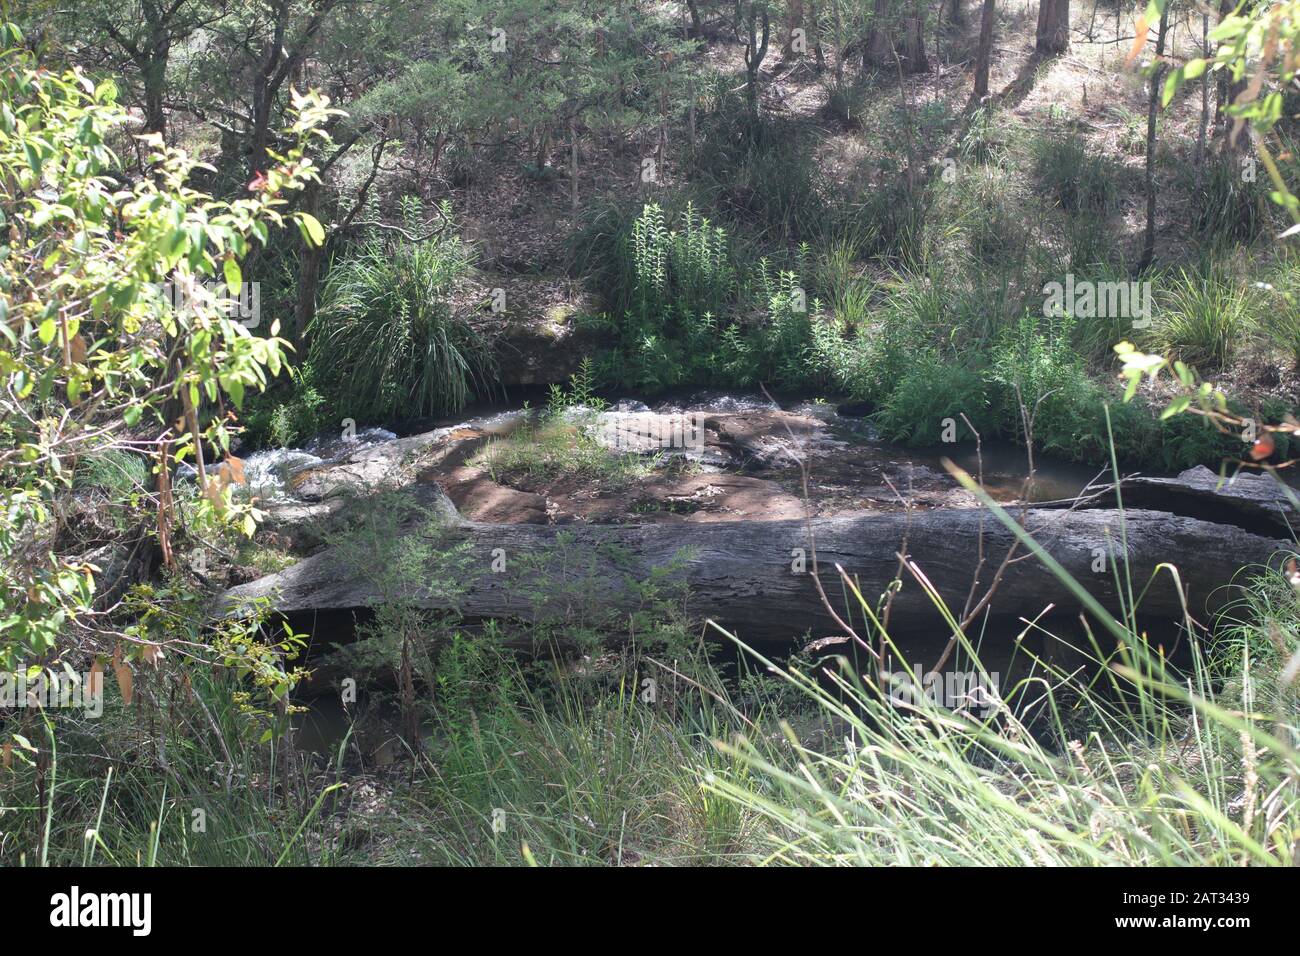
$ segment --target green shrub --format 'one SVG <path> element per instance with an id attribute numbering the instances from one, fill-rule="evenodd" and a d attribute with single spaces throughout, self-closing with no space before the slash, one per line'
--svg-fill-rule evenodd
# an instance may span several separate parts
<path id="1" fill-rule="evenodd" d="M 280 380 L 265 392 L 253 396 L 245 405 L 243 441 L 245 447 L 257 448 L 266 446 L 281 447 L 297 446 L 321 432 L 333 418 L 330 404 L 315 383 L 316 377 L 310 363 L 297 368 L 290 367 L 286 378 Z"/>
<path id="2" fill-rule="evenodd" d="M 1106 217 L 1100 213 L 1085 211 L 1072 215 L 1064 225 L 1065 245 L 1064 256 L 1070 270 L 1077 275 L 1089 275 L 1100 272 L 1114 273 L 1122 270 L 1123 261 L 1122 246 L 1107 225 Z M 1053 256 L 1059 263 L 1060 256 Z"/>
<path id="3" fill-rule="evenodd" d="M 812 150 L 817 138 L 800 124 L 762 121 L 755 127 L 742 112 L 725 110 L 707 117 L 702 125 L 702 141 L 696 156 L 699 182 L 717 208 L 773 238 L 788 242 L 817 235 L 831 212 L 821 190 L 821 176 Z"/>
<path id="4" fill-rule="evenodd" d="M 345 250 L 333 264 L 323 286 L 321 306 L 310 328 L 310 362 L 327 392 L 340 403 L 340 408 L 359 421 L 389 421 L 395 418 L 431 416 L 459 410 L 474 396 L 493 388 L 492 361 L 483 341 L 453 304 L 453 294 L 471 271 L 470 252 L 451 228 L 448 206 L 443 209 L 445 231 L 421 242 L 375 235 Z M 409 232 L 427 231 L 418 202 L 410 199 L 402 207 Z"/>
<path id="5" fill-rule="evenodd" d="M 1073 323 L 1072 318 L 1040 318 L 1026 314 L 1003 338 L 993 352 L 987 379 L 999 387 L 994 408 L 1000 427 L 1006 434 L 1023 436 L 1022 403 L 1028 414 L 1033 415 L 1035 426 L 1044 425 L 1043 435 L 1062 436 L 1059 419 L 1070 407 L 1072 395 L 1067 391 L 1084 377 L 1082 361 L 1069 343 Z"/>
<path id="6" fill-rule="evenodd" d="M 135 495 L 149 490 L 152 485 L 150 463 L 144 456 L 117 450 L 108 450 L 97 456 L 87 458 L 77 464 L 73 476 L 73 488 L 78 489 L 93 489 L 103 492 L 113 502 L 126 502 Z"/>
<path id="7" fill-rule="evenodd" d="M 1193 203 L 1193 229 L 1198 235 L 1247 244 L 1260 236 L 1272 218 L 1267 177 L 1262 168 L 1257 168 L 1254 181 L 1248 181 L 1243 174 L 1247 171 L 1240 161 L 1256 162 L 1253 156 L 1230 155 L 1208 161 Z"/>
<path id="8" fill-rule="evenodd" d="M 867 196 L 858 215 L 872 224 L 878 238 L 875 252 L 878 256 L 894 260 L 910 267 L 921 260 L 924 247 L 929 210 L 929 199 L 922 190 L 909 186 L 902 177 L 883 182 Z"/>
<path id="9" fill-rule="evenodd" d="M 930 340 L 916 325 L 895 320 L 887 313 L 877 313 L 870 323 L 852 327 L 836 317 L 823 321 L 814 322 L 811 329 L 810 358 L 819 375 L 853 398 L 881 402 L 905 373 L 917 352 L 930 347 Z"/>
<path id="10" fill-rule="evenodd" d="M 736 275 L 729 259 L 730 249 L 726 232 L 698 215 L 692 203 L 688 203 L 677 229 L 669 229 L 663 210 L 657 203 L 645 205 L 626 240 L 626 254 L 629 260 L 632 291 L 631 311 L 640 320 L 663 323 L 673 316 L 723 314 L 736 295 Z"/>
<path id="11" fill-rule="evenodd" d="M 1265 295 L 1267 321 L 1260 324 L 1261 330 L 1270 342 L 1282 349 L 1295 367 L 1300 367 L 1300 250 L 1284 247 L 1277 261 L 1267 275 Z"/>
<path id="12" fill-rule="evenodd" d="M 784 388 L 805 387 L 812 384 L 807 359 L 811 336 L 810 305 L 795 273 L 784 271 L 773 274 L 766 268 L 760 268 L 760 279 L 768 305 L 765 317 L 753 334 L 756 344 L 754 366 L 777 386 Z"/>
<path id="13" fill-rule="evenodd" d="M 1010 174 L 1002 168 L 977 166 L 958 178 L 955 184 L 958 194 L 958 216 L 971 253 L 981 262 L 998 267 L 1014 267 L 1023 257 L 1023 250 L 1027 237 L 1024 205 Z"/>
<path id="14" fill-rule="evenodd" d="M 1181 270 L 1158 290 L 1156 296 L 1156 315 L 1151 334 L 1156 346 L 1166 354 L 1175 355 L 1191 366 L 1220 368 L 1227 363 L 1254 327 L 1258 300 L 1255 293 L 1213 264 L 1199 271 Z"/>
<path id="15" fill-rule="evenodd" d="M 938 442 L 943 435 L 946 419 L 954 419 L 957 427 L 956 434 L 963 438 L 973 437 L 960 417 L 964 413 L 981 433 L 991 424 L 984 381 L 978 370 L 941 359 L 935 352 L 926 352 L 915 356 L 908 369 L 885 399 L 874 419 L 884 438 L 910 445 L 926 445 Z"/>
<path id="16" fill-rule="evenodd" d="M 765 382 L 788 386 L 810 384 L 803 360 L 810 342 L 809 310 L 815 308 L 795 271 L 776 269 L 764 258 L 741 274 L 733 264 L 734 254 L 727 231 L 698 216 L 689 202 L 674 227 L 660 206 L 647 204 L 619 242 L 622 257 L 616 270 L 626 307 L 590 321 L 615 338 L 615 346 L 597 363 L 597 376 L 602 384 L 654 392 L 680 385 L 703 383 L 720 386 L 751 386 Z"/>
<path id="17" fill-rule="evenodd" d="M 1076 133 L 1069 133 L 1063 136 L 1044 135 L 1035 140 L 1032 150 L 1033 172 L 1040 189 L 1068 213 L 1087 212 L 1102 213 L 1112 209 L 1118 197 L 1118 185 L 1122 180 L 1123 170 L 1096 150 L 1084 137 Z"/>
<path id="18" fill-rule="evenodd" d="M 862 119 L 870 104 L 871 90 L 870 84 L 864 81 L 860 75 L 856 75 L 850 80 L 841 80 L 837 82 L 833 79 L 827 84 L 827 94 L 826 111 L 831 117 L 850 128 L 861 128 Z"/>

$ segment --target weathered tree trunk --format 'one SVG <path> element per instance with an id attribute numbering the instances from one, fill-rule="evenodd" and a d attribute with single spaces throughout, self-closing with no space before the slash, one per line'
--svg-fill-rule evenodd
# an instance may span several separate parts
<path id="1" fill-rule="evenodd" d="M 579 208 L 579 200 L 578 177 L 579 162 L 576 119 L 572 115 L 569 119 L 570 153 L 570 191 L 571 209 L 575 211 Z"/>
<path id="2" fill-rule="evenodd" d="M 1149 267 L 1154 258 L 1155 246 L 1157 191 L 1155 181 L 1155 169 L 1159 99 L 1161 93 L 1164 73 L 1163 55 L 1165 47 L 1168 17 L 1168 5 L 1163 10 L 1159 23 L 1156 49 L 1157 65 L 1150 81 L 1144 181 L 1146 200 L 1146 214 L 1142 252 L 1137 268 L 1140 273 Z"/>
<path id="3" fill-rule="evenodd" d="M 806 522 L 796 521 L 554 526 L 458 523 L 449 530 L 450 538 L 466 542 L 466 568 L 457 574 L 464 593 L 450 601 L 443 587 L 403 597 L 420 607 L 454 608 L 469 618 L 552 619 L 584 600 L 583 619 L 614 622 L 643 607 L 647 596 L 636 584 L 660 573 L 659 590 L 675 579 L 687 588 L 686 610 L 698 619 L 714 619 L 747 640 L 780 640 L 835 631 L 811 578 L 812 550 Z M 1131 580 L 1147 586 L 1140 613 L 1174 620 L 1182 615 L 1172 576 L 1156 570 L 1163 561 L 1177 565 L 1194 616 L 1232 597 L 1223 586 L 1240 567 L 1265 561 L 1286 544 L 1281 533 L 1261 536 L 1238 526 L 1146 510 L 1033 510 L 1025 514 L 1026 527 L 1052 556 L 1112 613 L 1120 608 L 1113 563 L 1121 559 L 1121 523 L 1126 536 Z M 912 514 L 868 514 L 815 520 L 813 526 L 822 582 L 837 603 L 843 591 L 834 568 L 839 565 L 858 582 L 862 594 L 873 603 L 900 571 L 897 553 L 903 548 L 954 611 L 960 612 L 976 574 L 986 588 L 1014 537 L 987 511 L 961 509 Z M 335 551 L 325 550 L 285 570 L 231 590 L 226 596 L 234 605 L 271 595 L 271 608 L 286 613 L 365 608 L 380 602 L 375 589 Z M 991 602 L 991 613 L 1031 617 L 1050 605 L 1061 612 L 1078 612 L 1080 601 L 1034 557 L 1009 564 Z M 904 571 L 904 587 L 891 604 L 891 628 L 943 630 L 942 618 L 916 581 Z M 430 580 L 446 577 L 446 571 L 430 570 Z M 981 534 L 985 564 L 979 567 Z"/>
<path id="4" fill-rule="evenodd" d="M 748 12 L 748 39 L 744 52 L 744 60 L 746 68 L 746 94 L 748 107 L 751 118 L 756 121 L 759 114 L 759 97 L 758 84 L 759 70 L 768 50 L 770 34 L 770 18 L 766 9 L 758 10 L 752 3 Z M 758 21 L 761 16 L 761 40 L 759 34 Z"/>
<path id="5" fill-rule="evenodd" d="M 166 136 L 166 116 L 164 102 L 166 87 L 166 73 L 170 55 L 171 39 L 165 24 L 151 25 L 148 55 L 141 67 L 144 89 L 144 99 L 146 130 Z"/>
<path id="6" fill-rule="evenodd" d="M 1230 71 L 1222 70 L 1217 75 L 1215 116 L 1214 120 L 1215 134 L 1219 139 L 1219 150 L 1226 155 L 1245 153 L 1249 147 L 1249 140 L 1243 124 L 1234 138 L 1232 133 L 1237 122 L 1227 113 L 1227 108 L 1244 92 L 1250 81 L 1249 71 L 1238 81 L 1234 81 Z M 1237 0 L 1221 0 L 1219 7 L 1219 21 L 1221 22 L 1235 11 L 1238 4 Z M 1247 4 L 1244 12 L 1248 13 L 1251 4 Z"/>
<path id="7" fill-rule="evenodd" d="M 1208 129 L 1210 119 L 1209 88 L 1210 70 L 1202 72 L 1200 88 L 1201 107 L 1195 155 L 1195 186 L 1199 190 L 1203 177 Z M 1209 12 L 1202 12 L 1202 35 L 1201 52 L 1207 59 L 1213 55 L 1208 43 L 1209 21 Z"/>
<path id="8" fill-rule="evenodd" d="M 689 13 L 691 24 L 688 32 L 688 36 L 693 39 L 704 39 L 704 30 L 700 13 L 696 0 L 686 0 L 686 6 Z"/>
<path id="9" fill-rule="evenodd" d="M 1069 48 L 1069 0 L 1041 0 L 1037 24 L 1035 50 L 1039 55 L 1055 55 L 1065 53 Z"/>
<path id="10" fill-rule="evenodd" d="M 296 343 L 302 342 L 315 316 L 317 289 L 325 253 L 325 245 L 315 246 L 303 241 L 301 245 L 297 284 L 294 321 L 292 328 L 288 330 L 290 340 Z M 320 217 L 320 183 L 310 183 L 303 191 L 301 201 L 302 209 L 314 216 Z"/>
<path id="11" fill-rule="evenodd" d="M 890 20 L 892 15 L 891 0 L 875 0 L 873 16 L 863 51 L 863 69 L 889 67 L 893 65 L 893 53 L 894 45 Z"/>
<path id="12" fill-rule="evenodd" d="M 896 52 L 904 74 L 926 73 L 929 68 L 924 39 L 924 16 L 905 16 L 901 22 L 901 39 Z"/>
<path id="13" fill-rule="evenodd" d="M 806 52 L 806 35 L 803 36 L 803 43 L 796 50 L 796 37 L 800 35 L 795 32 L 804 29 L 804 22 L 805 16 L 803 0 L 790 0 L 789 7 L 788 28 L 782 54 L 785 59 Z"/>
<path id="14" fill-rule="evenodd" d="M 972 106 L 977 106 L 989 93 L 989 75 L 995 13 L 995 0 L 984 0 L 981 15 L 980 30 L 976 58 L 974 85 L 972 95 Z"/>
<path id="15" fill-rule="evenodd" d="M 926 72 L 929 67 L 924 44 L 924 15 L 917 5 L 905 13 L 895 9 L 892 0 L 875 0 L 874 14 L 863 55 L 863 69 L 873 68 L 893 70 L 900 69 L 905 75 Z"/>

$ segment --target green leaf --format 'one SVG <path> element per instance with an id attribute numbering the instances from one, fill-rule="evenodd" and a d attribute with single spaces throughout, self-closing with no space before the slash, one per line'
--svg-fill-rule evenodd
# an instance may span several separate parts
<path id="1" fill-rule="evenodd" d="M 1165 410 L 1160 415 L 1160 420 L 1166 420 L 1181 413 L 1189 407 L 1191 403 L 1191 397 L 1185 395 L 1175 398 Z"/>
<path id="2" fill-rule="evenodd" d="M 311 245 L 318 247 L 325 243 L 325 231 L 317 219 L 309 213 L 302 212 L 298 214 L 300 226 Z"/>
<path id="3" fill-rule="evenodd" d="M 232 296 L 238 295 L 242 284 L 242 274 L 239 263 L 232 257 L 225 259 L 223 266 L 223 271 L 228 290 Z"/>
<path id="4" fill-rule="evenodd" d="M 42 322 L 38 328 L 37 333 L 39 339 L 43 345 L 49 345 L 53 340 L 56 333 L 57 327 L 53 318 L 47 318 Z"/>

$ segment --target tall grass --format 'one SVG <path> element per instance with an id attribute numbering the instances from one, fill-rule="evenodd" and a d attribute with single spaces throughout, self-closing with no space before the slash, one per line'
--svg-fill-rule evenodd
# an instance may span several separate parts
<path id="1" fill-rule="evenodd" d="M 420 779 L 403 802 L 404 825 L 391 836 L 402 863 L 413 853 L 420 861 L 438 864 L 637 865 L 725 864 L 748 861 L 753 816 L 732 802 L 709 793 L 700 784 L 701 775 L 743 782 L 747 776 L 743 761 L 717 753 L 710 741 L 727 735 L 738 723 L 721 704 L 681 683 L 685 699 L 673 700 L 670 675 L 647 664 L 646 671 L 631 673 L 607 692 L 595 696 L 577 680 L 556 675 L 548 693 L 536 691 L 516 672 L 517 698 L 480 699 L 472 715 L 449 713 L 433 728 L 439 760 L 423 765 Z M 644 690 L 652 679 L 664 690 L 651 701 Z"/>
<path id="2" fill-rule="evenodd" d="M 1117 201 L 1122 169 L 1090 146 L 1084 137 L 1076 133 L 1061 135 L 1042 135 L 1032 143 L 1033 174 L 1040 188 L 1067 213 L 1104 213 L 1111 210 Z"/>
<path id="3" fill-rule="evenodd" d="M 444 232 L 418 242 L 406 236 L 375 235 L 344 251 L 332 266 L 324 284 L 320 308 L 310 328 L 310 363 L 322 385 L 343 402 L 347 414 L 360 421 L 378 421 L 436 415 L 461 409 L 473 396 L 491 390 L 493 383 L 492 359 L 481 337 L 471 327 L 454 297 L 471 270 L 470 250 L 452 230 L 447 208 L 443 210 Z M 411 201 L 403 205 L 408 235 L 427 232 L 418 203 Z"/>
<path id="4" fill-rule="evenodd" d="M 1185 621 L 1192 644 L 1191 668 L 1173 672 L 1137 626 L 1141 582 L 1129 581 L 1126 567 L 1114 570 L 1118 592 L 1127 596 L 1122 614 L 1113 617 L 1087 598 L 1092 625 L 1114 650 L 1092 635 L 1074 651 L 1087 659 L 1087 673 L 1035 659 L 1024 678 L 989 695 L 989 713 L 965 705 L 944 707 L 925 695 L 892 696 L 881 674 L 839 666 L 816 674 L 766 663 L 843 728 L 837 746 L 809 747 L 791 738 L 788 757 L 777 755 L 760 739 L 742 736 L 718 745 L 721 753 L 746 763 L 769 787 L 714 777 L 705 788 L 766 819 L 767 862 L 806 865 L 1294 865 L 1300 855 L 1300 801 L 1295 744 L 1300 735 L 1294 676 L 1282 681 L 1277 661 L 1300 667 L 1300 643 L 1290 629 L 1270 666 L 1280 697 L 1221 694 L 1190 620 Z M 932 591 L 927 591 L 959 641 L 963 667 L 988 675 L 975 649 L 954 627 L 954 617 Z M 1069 585 L 1088 597 L 1010 517 L 984 496 L 985 504 Z M 881 647 L 906 662 L 865 597 L 849 586 Z M 1289 584 L 1270 599 L 1281 604 L 1291 628 L 1300 620 L 1295 588 Z M 1251 659 L 1237 658 L 1238 689 L 1251 685 Z"/>
<path id="5" fill-rule="evenodd" d="M 114 692 L 105 702 L 103 718 L 94 719 L 67 712 L 33 715 L 26 728 L 35 752 L 15 754 L 3 796 L 5 836 L 0 843 L 0 860 L 10 865 L 232 866 L 327 865 L 339 859 L 333 836 L 324 825 L 338 790 L 337 763 L 313 769 L 283 736 L 262 739 L 267 723 L 244 712 L 239 679 L 196 668 L 185 687 L 157 688 L 162 693 L 178 692 L 164 721 L 152 702 L 127 707 Z M 140 683 L 136 694 L 154 694 L 146 682 Z M 271 718 L 283 731 L 287 717 Z M 116 686 L 110 676 L 105 691 Z"/>
<path id="6" fill-rule="evenodd" d="M 1230 155 L 1209 162 L 1205 177 L 1196 193 L 1192 226 L 1195 232 L 1218 242 L 1224 241 L 1249 243 L 1261 235 L 1273 219 L 1266 174 L 1259 168 L 1257 178 L 1251 179 L 1244 175 L 1246 168 L 1239 160 L 1255 162 L 1250 156 Z"/>
<path id="7" fill-rule="evenodd" d="M 1283 246 L 1276 262 L 1266 274 L 1268 290 L 1264 290 L 1266 295 L 1268 321 L 1261 324 L 1261 330 L 1269 340 L 1282 350 L 1295 367 L 1300 367 L 1300 250 Z"/>
<path id="8" fill-rule="evenodd" d="M 1180 270 L 1160 289 L 1157 299 L 1157 316 L 1151 333 L 1157 347 L 1191 365 L 1218 369 L 1228 363 L 1254 330 L 1258 300 L 1255 293 L 1221 269 L 1212 265 L 1197 271 Z"/>

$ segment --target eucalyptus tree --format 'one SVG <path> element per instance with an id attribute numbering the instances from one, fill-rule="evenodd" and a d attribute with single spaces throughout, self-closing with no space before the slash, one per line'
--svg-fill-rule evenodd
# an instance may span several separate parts
<path id="1" fill-rule="evenodd" d="M 143 111 L 145 131 L 162 134 L 166 132 L 169 85 L 168 70 L 174 50 L 203 30 L 220 22 L 231 12 L 230 0 L 88 0 L 55 10 L 58 28 L 73 43 L 75 60 L 114 76 L 122 87 L 128 101 L 135 100 Z"/>
<path id="2" fill-rule="evenodd" d="M 1035 36 L 1035 52 L 1040 55 L 1049 56 L 1063 53 L 1069 50 L 1070 11 L 1070 0 L 1040 0 Z"/>

